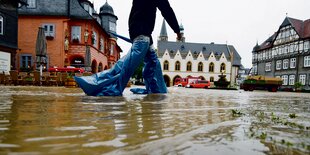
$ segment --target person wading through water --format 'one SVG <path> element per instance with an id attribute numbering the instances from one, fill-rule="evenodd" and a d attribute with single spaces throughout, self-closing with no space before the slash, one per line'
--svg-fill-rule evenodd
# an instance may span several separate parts
<path id="1" fill-rule="evenodd" d="M 177 35 L 177 40 L 180 40 L 182 36 L 180 32 L 179 25 L 174 12 L 170 5 L 168 0 L 132 0 L 132 6 L 129 18 L 129 34 L 132 42 L 132 46 L 127 55 L 120 59 L 111 69 L 100 72 L 91 76 L 75 77 L 76 81 L 86 94 L 92 96 L 121 96 L 130 78 L 143 59 L 144 59 L 143 77 L 146 89 L 135 88 L 130 90 L 134 93 L 140 94 L 161 93 L 167 93 L 166 85 L 162 73 L 161 66 L 154 49 L 153 40 L 151 36 L 154 29 L 157 8 L 160 10 L 162 15 L 173 30 Z"/>

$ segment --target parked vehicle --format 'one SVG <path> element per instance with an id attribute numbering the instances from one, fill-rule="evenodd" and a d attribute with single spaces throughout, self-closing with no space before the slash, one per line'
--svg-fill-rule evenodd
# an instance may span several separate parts
<path id="1" fill-rule="evenodd" d="M 271 92 L 276 92 L 278 89 L 282 84 L 282 79 L 280 78 L 271 77 L 261 76 L 248 76 L 246 80 L 244 80 L 240 87 L 240 88 L 245 90 L 246 91 L 252 91 L 258 89 L 266 89 Z"/>
<path id="2" fill-rule="evenodd" d="M 194 81 L 186 85 L 186 88 L 206 88 L 206 89 L 210 87 L 210 82 L 206 80 L 197 80 L 195 81 Z"/>
<path id="3" fill-rule="evenodd" d="M 186 78 L 176 78 L 175 82 L 175 86 L 182 87 L 184 87 L 188 84 L 193 82 L 194 81 L 202 79 L 198 77 L 188 77 Z"/>

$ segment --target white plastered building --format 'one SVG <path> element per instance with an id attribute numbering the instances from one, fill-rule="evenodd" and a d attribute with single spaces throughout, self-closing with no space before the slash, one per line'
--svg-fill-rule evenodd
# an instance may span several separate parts
<path id="1" fill-rule="evenodd" d="M 173 86 L 176 78 L 184 78 L 189 76 L 196 77 L 200 77 L 205 80 L 209 80 L 211 83 L 219 79 L 219 75 L 223 74 L 226 75 L 226 79 L 232 84 L 236 83 L 236 79 L 238 74 L 238 70 L 241 65 L 241 57 L 232 45 L 222 44 L 216 44 L 212 43 L 208 44 L 200 43 L 191 43 L 185 42 L 184 34 L 184 30 L 182 24 L 180 27 L 183 38 L 179 41 L 174 42 L 168 41 L 168 39 L 165 22 L 164 20 L 161 31 L 158 41 L 157 46 L 158 46 L 157 51 L 159 60 L 161 64 L 164 78 L 167 86 Z"/>

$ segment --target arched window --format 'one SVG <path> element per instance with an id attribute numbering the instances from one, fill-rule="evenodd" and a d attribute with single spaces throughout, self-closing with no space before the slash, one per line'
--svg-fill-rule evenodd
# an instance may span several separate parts
<path id="1" fill-rule="evenodd" d="M 200 62 L 198 64 L 198 72 L 202 72 L 203 70 L 203 64 L 204 63 Z"/>
<path id="2" fill-rule="evenodd" d="M 210 78 L 210 82 L 214 82 L 214 77 L 211 76 Z"/>
<path id="3" fill-rule="evenodd" d="M 180 71 L 180 62 L 178 60 L 175 64 L 175 71 Z"/>
<path id="4" fill-rule="evenodd" d="M 192 69 L 192 63 L 191 62 L 187 62 L 187 71 L 191 71 Z"/>
<path id="5" fill-rule="evenodd" d="M 212 61 L 209 65 L 209 72 L 214 72 L 214 63 Z"/>
<path id="6" fill-rule="evenodd" d="M 101 62 L 100 61 L 98 68 L 98 72 L 101 72 L 103 68 L 103 66 Z"/>
<path id="7" fill-rule="evenodd" d="M 166 61 L 164 61 L 164 65 L 162 66 L 164 66 L 164 70 L 168 71 L 169 69 L 169 63 L 166 59 Z"/>
<path id="8" fill-rule="evenodd" d="M 226 71 L 226 67 L 225 63 L 222 63 L 220 67 L 220 72 L 221 72 L 225 73 Z"/>
<path id="9" fill-rule="evenodd" d="M 0 35 L 3 35 L 4 28 L 3 27 L 4 23 L 3 25 L 3 18 L 4 17 L 0 16 Z"/>

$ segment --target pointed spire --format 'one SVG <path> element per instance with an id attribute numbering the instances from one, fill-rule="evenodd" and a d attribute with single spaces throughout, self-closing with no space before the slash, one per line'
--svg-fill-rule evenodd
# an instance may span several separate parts
<path id="1" fill-rule="evenodd" d="M 168 41 L 167 29 L 166 28 L 165 19 L 163 19 L 163 21 L 160 34 L 159 39 L 161 41 Z"/>

